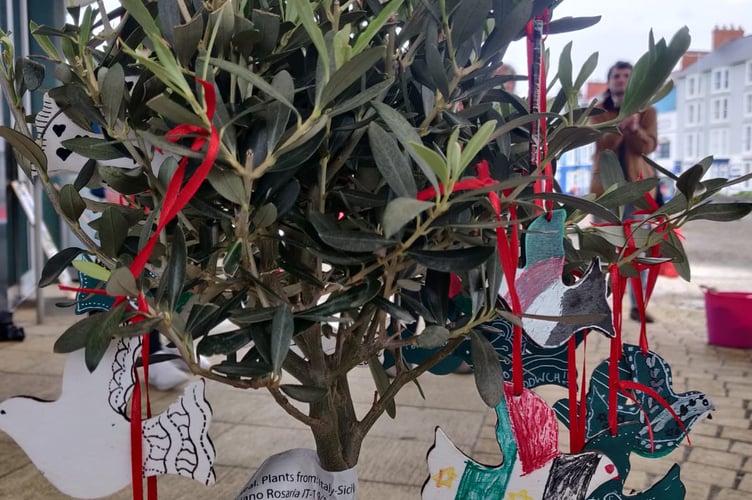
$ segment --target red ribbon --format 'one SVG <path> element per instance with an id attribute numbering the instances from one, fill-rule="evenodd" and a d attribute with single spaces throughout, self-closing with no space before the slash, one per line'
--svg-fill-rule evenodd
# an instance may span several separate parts
<path id="1" fill-rule="evenodd" d="M 619 273 L 617 264 L 612 264 L 610 268 L 610 272 L 612 292 L 612 299 L 613 321 L 615 335 L 610 344 L 609 371 L 609 425 L 612 435 L 616 436 L 618 423 L 617 412 L 618 395 L 617 392 L 620 380 L 618 370 L 618 362 L 622 355 L 623 349 L 621 333 L 622 333 L 622 316 L 621 307 L 626 284 L 626 279 Z"/>
<path id="2" fill-rule="evenodd" d="M 570 433 L 570 453 L 579 453 L 584 448 L 586 436 L 586 383 L 587 365 L 586 361 L 587 345 L 587 336 L 588 330 L 583 330 L 583 358 L 581 374 L 579 401 L 577 396 L 576 343 L 576 336 L 570 337 L 568 341 L 568 378 Z"/>
<path id="3" fill-rule="evenodd" d="M 654 390 L 642 384 L 627 380 L 621 380 L 618 385 L 618 390 L 638 405 L 645 416 L 645 420 L 647 425 L 651 447 L 651 452 L 654 452 L 654 438 L 652 429 L 652 425 L 649 419 L 649 415 L 639 402 L 633 392 L 627 392 L 630 390 L 634 391 L 638 390 L 647 394 L 654 399 L 670 413 L 681 429 L 686 437 L 688 445 L 692 445 L 686 428 L 680 418 L 667 401 Z"/>
<path id="4" fill-rule="evenodd" d="M 511 242 L 505 230 L 500 226 L 495 229 L 500 260 L 509 291 L 511 303 L 512 313 L 521 316 L 521 306 L 515 285 L 519 245 L 516 211 L 515 205 L 510 205 L 509 209 L 511 222 L 513 222 L 511 232 Z M 512 376 L 515 396 L 521 394 L 523 387 L 522 346 L 522 328 L 517 325 L 513 325 L 513 343 Z M 477 177 L 463 180 L 453 184 L 452 192 L 471 190 L 485 187 L 497 183 L 491 177 L 487 160 L 482 160 L 476 165 Z M 487 195 L 498 222 L 502 222 L 501 211 L 501 200 L 496 192 L 490 191 Z M 429 187 L 417 193 L 417 200 L 428 200 L 436 197 L 436 189 Z M 445 194 L 445 186 L 439 183 L 438 190 L 440 194 Z"/>
<path id="5" fill-rule="evenodd" d="M 217 130 L 211 123 L 216 107 L 216 98 L 213 85 L 201 79 L 196 79 L 203 89 L 207 112 L 207 121 L 210 125 L 208 130 L 198 126 L 185 124 L 179 125 L 166 133 L 167 141 L 176 142 L 186 136 L 194 136 L 190 149 L 199 152 L 208 141 L 207 153 L 198 168 L 183 186 L 188 160 L 187 156 L 182 158 L 175 173 L 167 187 L 156 230 L 136 256 L 129 269 L 136 279 L 142 272 L 152 253 L 162 231 L 190 201 L 210 172 L 219 151 L 220 142 Z M 131 409 L 131 455 L 133 496 L 134 500 L 143 500 L 143 469 L 141 393 L 138 373 L 134 366 L 135 384 Z M 146 412 L 147 418 L 151 417 L 148 382 L 149 366 L 149 333 L 143 335 L 142 348 L 142 356 L 146 386 Z M 147 495 L 150 500 L 157 499 L 156 476 L 149 476 L 147 480 Z M 138 311 L 148 312 L 148 305 L 142 293 L 138 297 Z M 126 297 L 117 297 L 116 304 L 123 301 Z M 133 320 L 140 321 L 142 317 Z"/>

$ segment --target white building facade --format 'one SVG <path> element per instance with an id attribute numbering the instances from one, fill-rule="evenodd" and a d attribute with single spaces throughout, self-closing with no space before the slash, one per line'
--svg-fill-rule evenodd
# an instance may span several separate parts
<path id="1" fill-rule="evenodd" d="M 719 177 L 734 179 L 752 172 L 752 35 L 727 42 L 701 58 L 693 64 L 674 75 L 676 90 L 676 155 L 681 171 L 688 169 L 704 157 L 711 155 L 715 158 L 706 178 Z M 752 179 L 727 188 L 726 195 L 745 191 L 752 191 Z"/>

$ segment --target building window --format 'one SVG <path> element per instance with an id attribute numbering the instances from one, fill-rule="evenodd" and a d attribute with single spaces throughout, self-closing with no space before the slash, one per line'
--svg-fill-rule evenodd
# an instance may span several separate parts
<path id="1" fill-rule="evenodd" d="M 746 93 L 744 97 L 744 115 L 747 116 L 752 116 L 752 92 L 750 93 Z"/>
<path id="2" fill-rule="evenodd" d="M 687 98 L 691 98 L 696 96 L 697 94 L 697 77 L 695 76 L 691 76 L 687 78 Z"/>
<path id="3" fill-rule="evenodd" d="M 696 106 L 694 103 L 690 103 L 687 108 L 688 112 L 687 119 L 687 123 L 691 125 L 692 124 L 696 123 Z"/>
<path id="4" fill-rule="evenodd" d="M 713 129 L 710 133 L 710 153 L 717 157 L 720 156 L 728 156 L 728 130 L 725 128 L 721 129 Z"/>
<path id="5" fill-rule="evenodd" d="M 728 98 L 724 97 L 722 98 L 716 98 L 711 101 L 711 121 L 715 122 L 719 122 L 724 121 L 728 119 Z"/>
<path id="6" fill-rule="evenodd" d="M 656 158 L 661 159 L 666 159 L 670 157 L 670 142 L 666 140 L 659 142 L 656 151 Z"/>
<path id="7" fill-rule="evenodd" d="M 714 70 L 712 74 L 712 88 L 713 92 L 718 92 L 727 91 L 729 88 L 729 72 L 728 68 Z"/>
<path id="8" fill-rule="evenodd" d="M 745 125 L 743 128 L 742 145 L 744 153 L 752 153 L 752 125 Z"/>
<path id="9" fill-rule="evenodd" d="M 697 155 L 697 133 L 690 133 L 686 135 L 686 156 L 691 159 Z"/>
<path id="10" fill-rule="evenodd" d="M 745 73 L 746 77 L 745 80 L 745 84 L 750 85 L 752 85 L 752 60 L 746 62 L 746 69 Z"/>

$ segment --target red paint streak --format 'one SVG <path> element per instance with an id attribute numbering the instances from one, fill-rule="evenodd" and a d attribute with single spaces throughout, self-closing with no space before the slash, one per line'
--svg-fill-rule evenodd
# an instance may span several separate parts
<path id="1" fill-rule="evenodd" d="M 525 388 L 519 396 L 514 395 L 513 385 L 509 383 L 504 383 L 505 396 L 513 433 L 518 449 L 519 458 L 522 465 L 522 474 L 525 475 L 543 467 L 546 463 L 559 455 L 558 444 L 558 428 L 554 412 L 541 397 Z"/>
<path id="2" fill-rule="evenodd" d="M 551 286 L 558 281 L 560 281 L 564 263 L 564 259 L 559 257 L 556 257 L 537 262 L 525 268 L 518 276 L 515 283 L 520 300 L 520 304 L 524 312 L 536 299 Z M 508 292 L 505 296 L 505 300 L 509 301 Z"/>

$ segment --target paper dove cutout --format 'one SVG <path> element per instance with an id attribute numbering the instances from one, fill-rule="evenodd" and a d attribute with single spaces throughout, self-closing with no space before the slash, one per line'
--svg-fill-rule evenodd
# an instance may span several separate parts
<path id="1" fill-rule="evenodd" d="M 542 348 L 529 341 L 523 335 L 522 344 L 522 355 L 524 375 L 523 386 L 530 389 L 544 385 L 557 385 L 563 387 L 568 387 L 567 345 L 553 348 Z M 485 336 L 489 341 L 498 355 L 505 380 L 512 381 L 513 328 L 511 323 L 500 317 L 477 328 L 477 332 Z M 469 340 L 465 340 L 450 354 L 430 368 L 429 372 L 438 375 L 453 373 L 464 361 L 472 368 L 471 344 Z M 432 357 L 439 349 L 427 349 L 409 345 L 401 348 L 402 359 L 408 363 L 418 365 Z M 394 365 L 394 358 L 387 350 L 384 354 L 384 367 L 388 368 Z M 402 332 L 405 339 L 415 333 L 410 330 L 411 324 Z M 583 340 L 582 333 L 576 335 L 577 345 Z"/>
<path id="2" fill-rule="evenodd" d="M 75 310 L 75 315 L 101 311 L 107 311 L 112 308 L 115 299 L 110 295 L 78 291 L 76 295 Z M 87 290 L 96 289 L 100 289 L 104 290 L 106 286 L 106 282 L 98 280 L 81 272 L 78 272 L 79 283 L 81 288 Z"/>
<path id="3" fill-rule="evenodd" d="M 557 347 L 565 344 L 573 334 L 584 329 L 596 329 L 611 337 L 615 335 L 611 318 L 611 311 L 607 301 L 607 286 L 606 279 L 597 262 L 593 262 L 581 278 L 573 286 L 562 283 L 562 274 L 564 267 L 564 250 L 563 246 L 565 210 L 555 210 L 550 213 L 550 220 L 543 216 L 537 218 L 529 225 L 525 239 L 526 265 L 521 269 L 517 269 L 516 286 L 523 314 L 553 317 L 580 316 L 598 316 L 598 321 L 570 322 L 522 317 L 523 328 L 528 337 L 540 347 Z M 511 303 L 505 279 L 499 292 L 506 302 Z"/>
<path id="4" fill-rule="evenodd" d="M 35 127 L 42 144 L 42 148 L 48 159 L 48 167 L 51 173 L 61 171 L 78 172 L 89 159 L 72 151 L 64 146 L 63 141 L 81 137 L 90 137 L 104 140 L 104 135 L 100 132 L 84 129 L 64 114 L 52 97 L 45 93 L 43 97 L 42 109 L 37 113 L 35 120 Z M 130 158 L 120 158 L 106 161 L 107 165 L 129 168 L 133 168 L 138 165 Z"/>
<path id="5" fill-rule="evenodd" d="M 523 387 L 530 389 L 544 385 L 555 385 L 568 388 L 567 345 L 551 348 L 542 348 L 529 341 L 523 335 L 522 342 Z M 504 380 L 512 381 L 513 326 L 503 318 L 498 318 L 478 328 L 479 332 L 487 337 L 498 356 L 503 370 Z M 470 344 L 469 340 L 462 343 L 453 354 L 460 357 L 472 366 L 472 360 Z M 576 335 L 576 344 L 581 343 L 584 335 L 580 333 Z"/>
<path id="6" fill-rule="evenodd" d="M 666 475 L 648 489 L 631 495 L 623 494 L 623 487 L 631 468 L 629 458 L 633 448 L 638 439 L 638 434 L 643 427 L 639 421 L 618 425 L 616 435 L 612 436 L 610 430 L 604 431 L 585 444 L 585 451 L 600 451 L 609 457 L 616 466 L 619 473 L 619 480 L 606 482 L 598 488 L 589 496 L 588 500 L 681 500 L 685 498 L 686 490 L 679 476 L 679 466 L 675 463 Z"/>
<path id="7" fill-rule="evenodd" d="M 427 455 L 429 475 L 422 489 L 422 500 L 516 499 L 521 500 L 584 500 L 597 488 L 605 482 L 618 477 L 618 471 L 609 458 L 598 452 L 587 452 L 576 454 L 563 454 L 558 451 L 558 427 L 553 411 L 538 395 L 526 388 L 520 396 L 514 396 L 511 384 L 504 382 L 504 396 L 496 408 L 497 418 L 497 437 L 504 460 L 499 466 L 485 466 L 474 461 L 459 450 L 448 438 L 440 428 L 436 428 L 435 443 Z"/>
<path id="8" fill-rule="evenodd" d="M 43 149 L 48 159 L 48 170 L 52 173 L 60 171 L 79 172 L 89 159 L 65 147 L 64 141 L 75 138 L 88 137 L 102 140 L 106 138 L 97 125 L 92 124 L 92 130 L 88 130 L 82 127 L 65 114 L 50 95 L 45 93 L 43 98 L 42 109 L 37 113 L 34 124 Z M 131 158 L 124 155 L 124 157 L 98 161 L 108 166 L 124 168 L 134 168 L 140 165 Z M 167 155 L 153 149 L 148 153 L 153 154 L 152 164 L 156 167 L 162 164 Z M 133 76 L 126 76 L 126 88 L 130 90 L 138 78 Z"/>
<path id="9" fill-rule="evenodd" d="M 79 498 L 96 498 L 112 494 L 131 483 L 131 460 L 130 425 L 126 408 L 134 387 L 133 363 L 140 353 L 141 343 L 139 337 L 112 342 L 96 370 L 91 373 L 86 368 L 83 349 L 70 353 L 65 363 L 61 396 L 57 401 L 47 402 L 24 396 L 10 398 L 0 403 L 0 429 L 13 438 L 47 479 L 64 494 Z M 186 386 L 184 393 L 161 414 L 143 421 L 143 475 L 176 474 L 210 485 L 216 480 L 213 465 L 215 451 L 207 432 L 212 416 L 211 408 L 204 396 L 204 383 L 202 379 Z"/>
<path id="10" fill-rule="evenodd" d="M 618 366 L 620 379 L 636 382 L 654 390 L 666 401 L 680 418 L 688 433 L 696 423 L 708 416 L 715 408 L 705 394 L 697 391 L 691 391 L 678 394 L 673 391 L 670 367 L 661 356 L 651 351 L 644 355 L 639 346 L 624 344 L 623 353 Z M 635 394 L 640 405 L 636 405 L 619 393 L 617 413 L 619 422 L 639 422 L 643 424 L 633 448 L 636 453 L 648 457 L 662 457 L 674 450 L 684 438 L 685 433 L 668 410 L 646 393 L 636 390 Z M 587 397 L 586 439 L 590 439 L 608 427 L 609 361 L 607 360 L 599 364 L 593 372 Z M 569 427 L 568 400 L 562 400 L 555 403 L 554 408 L 559 419 Z M 648 428 L 642 408 L 646 411 L 652 427 L 654 448 L 652 451 Z"/>

